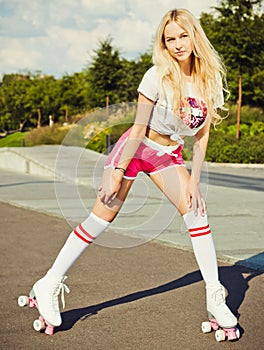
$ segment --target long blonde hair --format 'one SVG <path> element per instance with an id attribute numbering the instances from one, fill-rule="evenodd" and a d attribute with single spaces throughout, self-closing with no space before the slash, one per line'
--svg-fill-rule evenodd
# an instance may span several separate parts
<path id="1" fill-rule="evenodd" d="M 153 62 L 157 67 L 159 74 L 160 84 L 164 92 L 164 86 L 168 86 L 173 92 L 173 110 L 177 115 L 182 101 L 183 95 L 183 83 L 180 68 L 178 61 L 171 56 L 167 50 L 165 43 L 164 32 L 166 25 L 173 21 L 175 22 L 189 34 L 193 48 L 191 67 L 191 72 L 197 93 L 203 98 L 207 105 L 211 122 L 215 125 L 219 124 L 223 118 L 217 112 L 215 106 L 223 91 L 228 92 L 226 80 L 226 72 L 225 67 L 218 54 L 206 36 L 199 22 L 188 10 L 182 9 L 175 9 L 166 13 L 157 29 L 153 53 Z"/>

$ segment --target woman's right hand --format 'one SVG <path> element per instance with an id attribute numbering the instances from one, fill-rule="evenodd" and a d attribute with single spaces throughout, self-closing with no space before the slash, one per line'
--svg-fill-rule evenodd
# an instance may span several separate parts
<path id="1" fill-rule="evenodd" d="M 120 170 L 116 169 L 107 169 L 104 173 L 100 187 L 98 189 L 98 196 L 102 203 L 106 205 L 111 203 L 116 197 L 120 189 L 123 177 L 123 173 Z"/>

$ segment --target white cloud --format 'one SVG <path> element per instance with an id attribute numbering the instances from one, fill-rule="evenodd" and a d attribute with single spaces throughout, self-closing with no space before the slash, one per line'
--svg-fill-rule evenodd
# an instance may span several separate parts
<path id="1" fill-rule="evenodd" d="M 198 17 L 201 11 L 208 11 L 210 7 L 216 4 L 218 0 L 201 0 L 197 2 L 186 0 L 183 5 L 182 0 L 135 0 L 53 0 L 0 0 L 0 56 L 1 66 L 0 75 L 26 70 L 34 71 L 40 70 L 44 73 L 60 76 L 66 73 L 80 72 L 86 65 L 93 50 L 97 48 L 99 41 L 111 36 L 113 40 L 113 45 L 120 50 L 122 56 L 132 59 L 149 49 L 156 28 L 164 13 L 170 9 L 183 6 L 192 11 Z"/>
<path id="2" fill-rule="evenodd" d="M 0 52 L 0 62 L 9 62 L 5 65 L 10 68 L 15 67 L 26 69 L 29 69 L 33 66 L 38 64 L 41 54 L 38 50 L 34 50 L 31 48 L 35 46 L 34 39 L 18 39 L 15 38 L 11 39 L 5 39 L 1 40 L 3 45 Z"/>
<path id="3" fill-rule="evenodd" d="M 84 10 L 86 10 L 88 15 L 90 16 L 111 17 L 120 17 L 125 15 L 126 11 L 126 1 L 108 0 L 102 0 L 98 1 L 90 0 L 81 0 L 81 4 L 83 5 Z"/>

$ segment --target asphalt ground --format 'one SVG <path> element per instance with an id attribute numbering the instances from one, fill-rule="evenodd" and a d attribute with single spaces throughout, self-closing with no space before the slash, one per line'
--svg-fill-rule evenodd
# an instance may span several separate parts
<path id="1" fill-rule="evenodd" d="M 44 274 L 52 263 L 71 229 L 64 219 L 36 211 L 10 205 L 6 203 L 0 203 L 1 222 L 2 226 L 1 233 L 1 311 L 0 348 L 9 350 L 18 349 L 46 349 L 136 350 L 147 349 L 152 350 L 183 349 L 192 350 L 223 349 L 258 350 L 263 349 L 263 325 L 264 321 L 263 308 L 263 273 L 238 265 L 219 262 L 219 270 L 222 281 L 229 291 L 227 302 L 233 312 L 239 316 L 239 327 L 242 335 L 240 341 L 218 343 L 214 338 L 214 333 L 206 334 L 201 333 L 201 322 L 207 320 L 205 306 L 205 289 L 192 252 L 151 242 L 129 248 L 109 248 L 95 244 L 91 245 L 69 272 L 67 282 L 72 292 L 66 296 L 66 307 L 62 314 L 63 323 L 52 336 L 35 332 L 31 326 L 38 314 L 36 309 L 20 308 L 17 304 L 17 296 L 29 293 L 34 282 Z"/>

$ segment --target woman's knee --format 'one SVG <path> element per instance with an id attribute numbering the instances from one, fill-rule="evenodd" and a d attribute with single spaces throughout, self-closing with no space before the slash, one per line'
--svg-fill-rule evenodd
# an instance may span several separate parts
<path id="1" fill-rule="evenodd" d="M 111 222 L 113 221 L 120 211 L 123 205 L 129 191 L 131 187 L 132 183 L 131 181 L 123 180 L 123 182 L 119 191 L 119 192 L 115 198 L 110 202 L 106 204 L 105 204 L 101 201 L 99 197 L 96 198 L 96 201 L 92 210 L 93 213 L 99 217 L 106 221 Z"/>
<path id="2" fill-rule="evenodd" d="M 101 202 L 99 198 L 97 198 L 93 208 L 92 211 L 95 215 L 102 219 L 106 221 L 111 222 L 114 220 L 121 208 L 120 205 L 116 204 L 116 199 L 114 200 L 110 203 L 106 205 Z"/>

